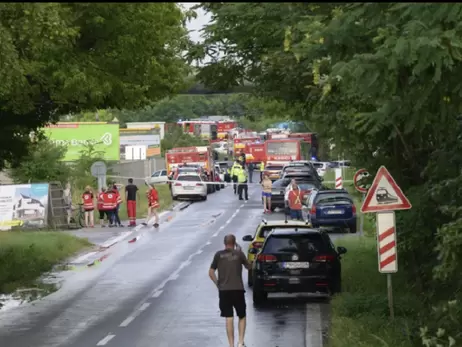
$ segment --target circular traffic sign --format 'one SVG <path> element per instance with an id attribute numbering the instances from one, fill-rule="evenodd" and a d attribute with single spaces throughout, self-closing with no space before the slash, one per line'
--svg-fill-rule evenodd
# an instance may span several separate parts
<path id="1" fill-rule="evenodd" d="M 360 192 L 366 194 L 371 185 L 368 179 L 370 176 L 369 172 L 365 169 L 359 169 L 355 174 L 353 179 L 355 188 Z"/>
<path id="2" fill-rule="evenodd" d="M 107 171 L 107 167 L 105 163 L 101 161 L 97 161 L 93 163 L 90 169 L 91 171 L 92 176 L 96 177 L 100 177 L 106 175 Z"/>

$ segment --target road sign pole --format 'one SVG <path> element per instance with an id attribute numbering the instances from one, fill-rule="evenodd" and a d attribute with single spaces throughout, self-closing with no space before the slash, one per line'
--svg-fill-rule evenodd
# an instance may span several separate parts
<path id="1" fill-rule="evenodd" d="M 363 228 L 364 230 L 364 213 L 361 213 L 360 216 L 360 234 L 362 235 L 364 231 Z M 366 194 L 362 194 L 362 203 L 364 202 Z"/>
<path id="2" fill-rule="evenodd" d="M 390 313 L 390 317 L 393 321 L 394 317 L 394 309 L 393 296 L 392 279 L 392 275 L 393 274 L 389 273 L 387 275 L 387 288 L 388 304 Z"/>

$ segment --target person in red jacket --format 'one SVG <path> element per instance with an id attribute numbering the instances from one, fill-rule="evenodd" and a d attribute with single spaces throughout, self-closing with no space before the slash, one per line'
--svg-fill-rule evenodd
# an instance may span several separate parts
<path id="1" fill-rule="evenodd" d="M 113 189 L 108 189 L 102 194 L 101 198 L 102 202 L 101 209 L 107 213 L 109 221 L 109 227 L 113 227 L 115 223 L 114 222 L 114 210 L 116 210 L 117 206 L 118 197 L 117 196 L 112 190 Z"/>
<path id="2" fill-rule="evenodd" d="M 97 208 L 99 212 L 100 226 L 105 228 L 104 221 L 105 216 L 107 216 L 108 223 L 110 219 L 107 211 L 103 210 L 103 196 L 106 191 L 106 189 L 104 188 L 102 188 L 100 193 L 98 194 L 97 201 Z"/>
<path id="3" fill-rule="evenodd" d="M 288 195 L 288 200 L 290 211 L 291 218 L 294 219 L 303 220 L 302 207 L 302 200 L 303 196 L 301 191 L 298 186 L 294 181 L 292 184 L 292 188 Z"/>
<path id="4" fill-rule="evenodd" d="M 92 190 L 90 186 L 86 186 L 84 193 L 82 195 L 82 201 L 84 212 L 85 221 L 85 225 L 88 229 L 88 227 L 94 228 L 94 196 Z"/>
<path id="5" fill-rule="evenodd" d="M 159 224 L 159 219 L 157 211 L 157 208 L 160 207 L 158 192 L 155 187 L 154 185 L 149 185 L 150 188 L 147 193 L 148 203 L 148 215 L 145 223 L 142 224 L 147 225 L 149 221 L 152 217 L 155 217 L 155 220 L 154 227 L 158 228 Z"/>

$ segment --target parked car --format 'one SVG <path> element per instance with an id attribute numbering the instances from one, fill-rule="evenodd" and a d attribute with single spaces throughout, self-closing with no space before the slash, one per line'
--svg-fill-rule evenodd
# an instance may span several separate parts
<path id="1" fill-rule="evenodd" d="M 308 174 L 304 175 L 305 174 L 299 172 L 297 173 L 286 173 L 283 178 L 274 182 L 272 186 L 271 206 L 272 212 L 276 208 L 281 208 L 281 209 L 286 207 L 285 201 L 286 193 L 292 179 L 294 179 L 298 183 L 303 182 L 312 184 L 315 188 L 320 190 L 323 189 L 322 182 L 314 177 Z"/>
<path id="2" fill-rule="evenodd" d="M 281 172 L 283 168 L 283 165 L 277 164 L 269 164 L 265 167 L 264 174 L 265 174 L 269 176 L 270 180 L 275 181 L 281 178 Z"/>
<path id="3" fill-rule="evenodd" d="M 319 229 L 296 228 L 290 229 L 276 229 L 267 235 L 261 250 L 253 263 L 252 270 L 253 292 L 253 301 L 255 305 L 259 305 L 266 301 L 269 293 L 284 292 L 288 293 L 309 292 L 322 292 L 330 294 L 341 292 L 341 256 L 347 252 L 346 248 L 342 247 L 335 248 L 328 234 Z"/>
<path id="4" fill-rule="evenodd" d="M 315 227 L 321 227 L 321 226 L 345 228 L 349 229 L 350 233 L 356 233 L 357 229 L 357 221 L 356 208 L 352 197 L 345 189 L 337 189 L 335 190 L 327 190 L 313 191 L 311 194 L 307 205 L 309 218 L 314 228 Z"/>
<path id="5" fill-rule="evenodd" d="M 176 179 L 176 181 L 172 186 L 172 200 L 183 199 L 199 198 L 202 200 L 207 200 L 207 186 L 206 181 L 203 176 L 195 172 L 191 172 L 187 173 L 180 173 Z"/>
<path id="6" fill-rule="evenodd" d="M 287 220 L 275 220 L 271 221 L 263 220 L 257 227 L 254 235 L 246 235 L 241 239 L 245 242 L 251 242 L 249 245 L 247 255 L 248 261 L 252 263 L 255 259 L 258 253 L 261 249 L 265 240 L 269 233 L 276 229 L 292 229 L 297 228 L 301 230 L 306 229 L 312 229 L 311 225 L 307 222 Z M 248 271 L 248 284 L 250 288 L 253 284 L 252 277 L 252 271 Z"/>
<path id="7" fill-rule="evenodd" d="M 149 179 L 149 183 L 152 184 L 164 184 L 168 183 L 169 180 L 167 174 L 167 170 L 158 170 L 153 173 Z"/>
<path id="8" fill-rule="evenodd" d="M 303 177 L 315 180 L 319 182 L 320 184 L 323 180 L 323 178 L 319 176 L 316 170 L 313 166 L 309 167 L 307 165 L 304 169 L 292 170 L 287 170 L 283 173 L 281 178 L 290 178 Z"/>
<path id="9" fill-rule="evenodd" d="M 326 174 L 328 167 L 328 163 L 326 162 L 315 162 L 313 161 L 312 163 L 317 172 L 320 177 L 324 177 L 325 173 Z"/>

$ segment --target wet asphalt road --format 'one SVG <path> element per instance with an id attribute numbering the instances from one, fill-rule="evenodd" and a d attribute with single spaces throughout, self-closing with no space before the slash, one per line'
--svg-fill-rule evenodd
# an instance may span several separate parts
<path id="1" fill-rule="evenodd" d="M 215 287 L 208 277 L 208 270 L 214 253 L 223 247 L 222 243 L 224 234 L 234 233 L 240 241 L 245 234 L 252 234 L 263 216 L 259 188 L 250 189 L 250 202 L 239 201 L 229 187 L 210 196 L 208 201 L 195 203 L 182 212 L 178 212 L 169 222 L 163 222 L 158 230 L 146 228 L 140 231 L 141 238 L 135 243 L 121 242 L 112 248 L 110 256 L 97 267 L 68 272 L 68 278 L 61 290 L 34 304 L 0 314 L 0 347 L 83 347 L 100 346 L 123 347 L 183 347 L 198 346 L 207 347 L 228 346 L 224 326 L 224 320 L 219 317 L 218 294 Z M 252 306 L 251 290 L 247 289 L 248 318 L 246 343 L 248 347 L 308 347 L 322 347 L 322 333 L 327 327 L 328 302 L 322 297 L 302 297 L 291 295 L 279 295 L 271 298 L 266 307 L 257 309 Z M 275 213 L 269 219 L 283 218 L 283 214 Z M 246 251 L 247 243 L 240 243 Z"/>

